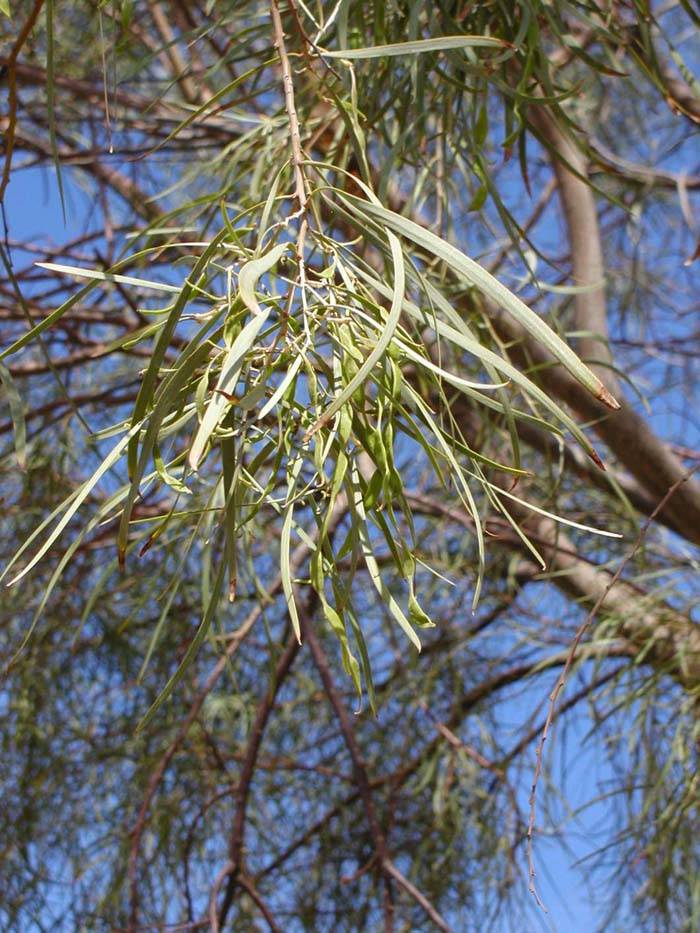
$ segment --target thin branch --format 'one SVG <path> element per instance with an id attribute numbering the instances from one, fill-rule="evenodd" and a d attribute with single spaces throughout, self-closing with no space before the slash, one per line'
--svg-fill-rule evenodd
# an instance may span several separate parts
<path id="1" fill-rule="evenodd" d="M 387 859 L 383 863 L 385 869 L 414 900 L 420 905 L 431 920 L 443 933 L 450 933 L 450 928 L 436 909 L 420 890 L 405 877 L 391 860 Z"/>
<path id="2" fill-rule="evenodd" d="M 217 933 L 220 929 L 220 923 L 217 908 L 218 895 L 225 880 L 231 876 L 235 869 L 234 861 L 228 860 L 218 873 L 216 877 L 210 893 L 208 909 L 208 915 L 211 933 Z"/>
<path id="3" fill-rule="evenodd" d="M 179 49 L 176 36 L 171 26 L 170 21 L 159 0 L 150 0 L 149 9 L 153 22 L 163 42 L 163 53 L 167 58 L 171 66 L 171 72 L 180 88 L 185 99 L 190 103 L 201 101 L 203 96 L 201 90 L 193 79 L 190 71 Z"/>
<path id="4" fill-rule="evenodd" d="M 277 0 L 271 0 L 271 13 L 274 35 L 274 47 L 279 55 L 283 81 L 285 105 L 289 123 L 296 199 L 298 204 L 297 214 L 300 218 L 296 247 L 296 255 L 298 271 L 298 279 L 302 302 L 306 308 L 305 240 L 308 229 L 307 211 L 308 207 L 308 197 L 304 173 L 304 156 L 301 145 L 301 138 L 295 100 L 292 73 L 286 46 L 282 21 Z M 294 289 L 292 287 L 277 340 L 282 340 L 286 335 L 289 312 L 293 298 Z"/>
<path id="5" fill-rule="evenodd" d="M 196 697 L 187 715 L 175 737 L 159 761 L 150 779 L 134 826 L 131 832 L 132 839 L 129 857 L 128 874 L 130 889 L 130 930 L 136 929 L 138 913 L 138 860 L 143 832 L 145 828 L 151 804 L 169 764 L 184 741 L 197 718 L 204 703 L 231 659 L 262 613 L 262 606 L 258 605 L 251 612 L 240 628 L 233 634 L 225 652 L 221 656 Z M 281 587 L 281 579 L 278 587 L 273 586 L 271 594 Z"/>
<path id="6" fill-rule="evenodd" d="M 218 923 L 223 926 L 233 901 L 238 877 L 243 865 L 245 828 L 250 789 L 264 733 L 278 693 L 292 666 L 301 647 L 294 633 L 291 633 L 284 650 L 277 663 L 272 684 L 259 704 L 251 731 L 237 790 L 238 801 L 230 843 L 230 861 L 233 866 L 228 876 L 228 881 L 222 904 L 218 914 Z M 348 503 L 346 495 L 339 495 L 335 501 L 328 525 L 328 536 L 332 536 L 346 513 Z M 291 574 L 295 576 L 310 553 L 310 547 L 304 543 L 297 547 L 290 561 Z M 299 609 L 300 615 L 313 615 L 318 601 L 318 595 L 312 589 L 308 595 L 306 604 L 300 602 Z M 275 582 L 275 591 L 282 589 L 282 580 L 280 575 Z"/>
<path id="7" fill-rule="evenodd" d="M 271 0 L 271 12 L 274 34 L 274 47 L 279 55 L 283 81 L 285 105 L 289 122 L 292 154 L 292 162 L 295 180 L 296 196 L 299 206 L 299 210 L 302 214 L 306 212 L 308 198 L 303 170 L 304 158 L 301 146 L 301 139 L 295 102 L 293 81 L 291 68 L 285 42 L 284 32 L 277 0 Z"/>
<path id="8" fill-rule="evenodd" d="M 308 644 L 326 694 L 339 722 L 342 735 L 351 757 L 375 850 L 375 856 L 380 866 L 386 871 L 388 858 L 386 840 L 378 819 L 366 765 L 354 731 L 350 716 L 342 701 L 335 685 L 329 663 L 314 629 L 310 616 L 306 613 L 300 613 L 301 626 L 304 639 Z M 393 900 L 389 883 L 385 875 L 385 930 L 389 933 L 393 928 Z"/>
<path id="9" fill-rule="evenodd" d="M 35 24 L 44 4 L 44 0 L 36 0 L 10 52 L 5 64 L 8 87 L 8 107 L 7 126 L 4 136 L 5 161 L 0 186 L 0 204 L 4 203 L 4 197 L 10 178 L 17 120 L 17 108 L 18 104 L 16 67 L 17 59 Z"/>
<path id="10" fill-rule="evenodd" d="M 271 684 L 259 704 L 250 732 L 246 755 L 242 768 L 236 795 L 238 800 L 230 844 L 230 855 L 227 887 L 221 907 L 217 912 L 217 929 L 223 926 L 233 901 L 236 888 L 244 864 L 244 843 L 248 803 L 251 786 L 263 737 L 279 691 L 286 679 L 300 650 L 296 635 L 292 632 L 287 641 L 284 650 L 277 663 Z"/>
<path id="11" fill-rule="evenodd" d="M 250 877 L 244 874 L 239 874 L 238 878 L 238 882 L 243 889 L 247 892 L 262 914 L 266 921 L 272 933 L 281 933 L 281 929 L 276 923 L 270 910 L 262 898 Z"/>
<path id="12" fill-rule="evenodd" d="M 530 807 L 527 835 L 529 874 L 530 879 L 529 888 L 537 903 L 543 906 L 535 887 L 535 872 L 533 846 L 533 839 L 536 815 L 536 795 L 538 782 L 542 770 L 544 745 L 554 719 L 557 700 L 565 685 L 568 674 L 579 649 L 580 642 L 613 588 L 620 579 L 625 568 L 634 557 L 641 546 L 646 535 L 656 516 L 683 483 L 700 467 L 698 463 L 670 488 L 642 527 L 632 548 L 622 561 L 577 631 L 572 642 L 566 661 L 549 698 L 549 707 L 540 742 L 537 747 L 535 768 L 529 801 Z"/>

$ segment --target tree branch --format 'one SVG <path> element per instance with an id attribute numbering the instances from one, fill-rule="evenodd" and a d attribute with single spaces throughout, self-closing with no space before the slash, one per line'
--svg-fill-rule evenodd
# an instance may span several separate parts
<path id="1" fill-rule="evenodd" d="M 399 884 L 422 908 L 437 928 L 446 933 L 450 933 L 450 928 L 440 914 L 426 897 L 405 877 L 391 860 L 387 859 L 384 862 L 384 867 L 396 880 Z"/>
<path id="2" fill-rule="evenodd" d="M 366 766 L 363 756 L 355 735 L 349 715 L 336 689 L 328 661 L 316 634 L 309 613 L 300 613 L 301 626 L 304 639 L 308 644 L 326 694 L 339 722 L 341 731 L 351 758 L 375 850 L 375 857 L 382 872 L 393 874 L 390 868 L 391 863 L 387 854 L 386 840 L 378 819 Z M 390 884 L 385 874 L 385 933 L 390 933 L 393 928 L 393 899 Z"/>
<path id="3" fill-rule="evenodd" d="M 5 157 L 2 175 L 0 182 L 0 204 L 4 202 L 5 193 L 10 180 L 10 174 L 14 147 L 18 105 L 16 64 L 19 55 L 32 30 L 36 23 L 45 0 L 36 0 L 11 49 L 5 64 L 8 87 L 8 108 L 7 125 L 4 135 L 4 149 Z"/>
<path id="4" fill-rule="evenodd" d="M 574 597 L 585 606 L 597 605 L 603 597 L 606 615 L 617 622 L 618 633 L 628 644 L 628 653 L 641 654 L 645 662 L 658 671 L 669 675 L 691 693 L 700 687 L 700 628 L 690 619 L 657 598 L 625 581 L 616 578 L 606 570 L 579 557 L 575 546 L 555 521 L 513 505 L 513 512 L 519 516 L 526 532 L 538 545 L 549 565 L 549 579 L 568 595 Z M 461 508 L 450 508 L 439 502 L 424 497 L 412 498 L 418 509 L 432 509 L 433 513 L 458 522 L 466 527 L 473 528 L 473 519 Z M 518 551 L 523 550 L 519 536 L 505 529 L 492 539 Z"/>
<path id="5" fill-rule="evenodd" d="M 557 124 L 544 107 L 532 107 L 530 113 L 530 118 L 549 151 L 557 183 L 571 251 L 574 285 L 586 289 L 574 295 L 575 329 L 583 334 L 578 339 L 579 356 L 589 364 L 614 396 L 619 396 L 620 389 L 611 367 L 612 357 L 610 352 L 605 294 L 605 273 L 595 197 L 587 181 L 588 163 L 582 152 Z M 595 367 L 596 361 L 605 365 Z"/>

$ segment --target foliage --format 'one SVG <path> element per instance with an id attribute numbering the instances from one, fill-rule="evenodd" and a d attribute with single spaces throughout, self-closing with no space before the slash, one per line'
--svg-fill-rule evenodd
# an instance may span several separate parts
<path id="1" fill-rule="evenodd" d="M 696 841 L 697 695 L 700 659 L 696 617 L 700 489 L 690 477 L 697 431 L 668 421 L 658 433 L 634 395 L 645 390 L 657 411 L 694 398 L 697 333 L 689 334 L 693 198 L 700 183 L 686 168 L 700 109 L 687 33 L 698 21 L 690 4 L 416 3 L 36 2 L 6 22 L 8 109 L 2 195 L 8 223 L 3 312 L 8 324 L 0 377 L 9 405 L 6 425 L 3 602 L 8 631 L 4 775 L 7 794 L 5 925 L 137 930 L 145 923 L 276 929 L 473 928 L 518 924 L 528 877 L 528 823 L 549 834 L 608 797 L 609 833 L 591 872 L 626 882 L 603 901 L 611 919 L 632 909 L 648 929 L 692 929 L 700 909 Z M 527 801 L 548 690 L 573 649 L 574 668 L 560 701 L 556 747 L 591 714 L 590 744 L 607 785 L 566 803 L 567 760 L 546 759 L 536 811 Z M 73 219 L 84 187 L 93 217 L 55 249 L 13 237 L 12 188 L 36 165 L 53 166 L 65 216 Z M 637 553 L 614 578 L 646 515 L 653 518 Z M 594 607 L 582 643 L 571 649 L 583 611 Z"/>

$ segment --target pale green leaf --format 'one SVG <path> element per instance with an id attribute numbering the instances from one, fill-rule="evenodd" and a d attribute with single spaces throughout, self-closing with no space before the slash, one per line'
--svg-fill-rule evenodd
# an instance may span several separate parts
<path id="1" fill-rule="evenodd" d="M 8 368 L 0 363 L 0 382 L 3 387 L 7 400 L 14 432 L 14 444 L 17 461 L 22 469 L 26 469 L 26 425 L 24 415 L 24 406 L 20 394 Z"/>
<path id="2" fill-rule="evenodd" d="M 144 279 L 118 274 L 104 272 L 100 270 L 88 269 L 54 263 L 36 262 L 35 266 L 48 270 L 80 278 L 86 278 L 100 281 L 130 285 L 143 288 L 178 294 L 181 290 L 181 286 L 175 286 L 164 283 L 160 283 Z"/>
<path id="3" fill-rule="evenodd" d="M 393 263 L 393 292 L 390 310 L 377 343 L 352 378 L 307 433 L 306 438 L 310 437 L 338 411 L 352 396 L 357 389 L 362 385 L 386 351 L 394 336 L 404 302 L 405 276 L 403 257 L 399 241 L 394 235 L 388 232 L 388 237 Z"/>
<path id="4" fill-rule="evenodd" d="M 503 40 L 492 37 L 480 36 L 452 35 L 385 45 L 381 45 L 362 48 L 329 51 L 323 50 L 323 57 L 346 59 L 367 59 L 402 56 L 448 50 L 457 50 L 470 47 L 506 48 L 510 45 Z"/>
<path id="5" fill-rule="evenodd" d="M 62 532 L 88 496 L 99 481 L 119 459 L 131 438 L 137 434 L 140 429 L 141 425 L 137 424 L 119 441 L 88 480 L 83 484 L 77 494 L 71 498 L 70 503 L 63 516 L 39 550 L 22 571 L 15 576 L 7 585 L 11 586 L 21 579 L 39 562 Z"/>
<path id="6" fill-rule="evenodd" d="M 194 439 L 188 457 L 188 462 L 193 470 L 197 470 L 206 445 L 231 403 L 226 396 L 232 394 L 237 384 L 245 357 L 267 319 L 270 311 L 261 311 L 246 324 L 226 354 L 216 386 Z"/>
<path id="7" fill-rule="evenodd" d="M 289 248 L 289 244 L 285 243 L 276 246 L 260 258 L 252 260 L 242 266 L 238 277 L 240 296 L 247 308 L 255 314 L 260 315 L 264 313 L 256 298 L 255 288 L 259 279 L 274 266 Z"/>
<path id="8" fill-rule="evenodd" d="M 564 365 L 574 378 L 587 388 L 593 395 L 614 409 L 619 408 L 618 404 L 595 374 L 582 362 L 574 352 L 540 317 L 481 266 L 442 238 L 409 219 L 373 202 L 366 202 L 352 196 L 346 196 L 344 200 L 353 206 L 359 215 L 368 214 L 384 227 L 390 227 L 448 264 L 458 276 L 475 286 L 499 306 L 503 308 L 539 343 Z"/>

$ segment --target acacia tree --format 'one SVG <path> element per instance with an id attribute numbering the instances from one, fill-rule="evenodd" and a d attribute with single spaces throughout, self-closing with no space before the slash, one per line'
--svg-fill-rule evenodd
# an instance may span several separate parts
<path id="1" fill-rule="evenodd" d="M 2 929 L 519 929 L 545 923 L 536 888 L 547 835 L 565 841 L 593 805 L 604 826 L 579 871 L 595 885 L 603 925 L 680 931 L 700 925 L 697 694 L 700 678 L 696 569 L 700 535 L 696 361 L 700 332 L 693 317 L 694 142 L 700 107 L 689 44 L 700 21 L 690 2 L 477 3 L 125 0 L 37 0 L 15 5 L 3 21 L 4 157 L 0 194 L 5 210 L 2 381 L 8 408 L 2 426 L 4 626 L 2 869 Z M 17 192 L 30 190 L 38 167 L 46 168 L 66 214 L 65 241 L 52 245 L 16 236 Z M 583 730 L 599 775 L 577 769 L 566 738 Z"/>

